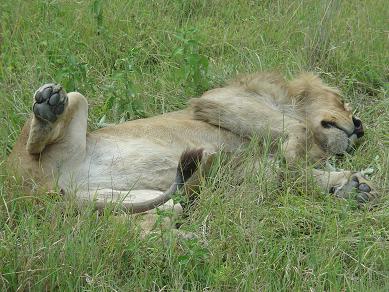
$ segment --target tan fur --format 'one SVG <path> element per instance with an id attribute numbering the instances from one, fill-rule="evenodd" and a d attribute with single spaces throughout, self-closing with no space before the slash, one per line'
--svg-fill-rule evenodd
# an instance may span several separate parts
<path id="1" fill-rule="evenodd" d="M 341 100 L 339 91 L 323 83 L 320 78 L 310 73 L 304 73 L 288 83 L 279 75 L 271 73 L 260 73 L 241 77 L 224 87 L 211 90 L 203 94 L 200 98 L 192 99 L 188 109 L 146 119 L 142 119 L 104 128 L 89 134 L 86 133 L 87 119 L 87 101 L 80 93 L 68 93 L 69 103 L 65 111 L 55 123 L 44 122 L 33 116 L 31 121 L 27 122 L 9 158 L 9 162 L 21 176 L 28 177 L 38 180 L 40 185 L 50 186 L 56 183 L 67 193 L 76 193 L 78 197 L 85 199 L 98 198 L 102 203 L 111 201 L 118 197 L 125 201 L 148 200 L 135 194 L 134 197 L 123 195 L 139 189 L 138 195 L 150 192 L 150 196 L 158 196 L 158 192 L 166 190 L 174 179 L 175 171 L 180 154 L 187 148 L 202 149 L 211 154 L 221 150 L 232 152 L 237 151 L 254 135 L 261 137 L 270 137 L 274 140 L 282 139 L 286 159 L 291 165 L 300 158 L 307 156 L 313 163 L 347 151 L 356 139 L 352 135 L 354 128 L 351 111 Z M 360 174 L 345 171 L 342 175 L 323 171 L 314 171 L 317 182 L 326 190 L 344 185 L 354 176 L 366 183 Z M 338 127 L 324 128 L 320 123 L 324 120 L 334 122 Z"/>
<path id="2" fill-rule="evenodd" d="M 326 85 L 316 76 L 310 73 L 301 74 L 298 78 L 288 83 L 279 76 L 267 73 L 246 76 L 226 87 L 212 90 L 204 94 L 201 98 L 193 99 L 191 103 L 194 110 L 194 118 L 212 124 L 220 126 L 244 137 L 269 135 L 274 138 L 287 137 L 285 144 L 286 156 L 290 161 L 303 155 L 305 150 L 308 150 L 308 155 L 314 162 L 328 157 L 334 154 L 341 154 L 347 150 L 349 141 L 347 135 L 337 129 L 323 129 L 320 121 L 324 120 L 334 122 L 340 127 L 351 133 L 354 129 L 351 112 L 346 110 L 340 99 L 339 91 Z"/>

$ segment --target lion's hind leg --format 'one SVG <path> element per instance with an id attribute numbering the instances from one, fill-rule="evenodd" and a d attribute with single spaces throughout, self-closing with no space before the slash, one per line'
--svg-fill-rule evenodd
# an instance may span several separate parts
<path id="1" fill-rule="evenodd" d="M 27 149 L 30 154 L 39 154 L 44 148 L 53 138 L 57 122 L 63 114 L 68 104 L 68 96 L 61 86 L 56 84 L 45 84 L 36 91 L 34 96 L 33 111 L 34 116 L 32 121 L 27 145 Z"/>
<path id="2" fill-rule="evenodd" d="M 37 90 L 34 96 L 33 105 L 33 116 L 27 143 L 27 151 L 31 154 L 38 154 L 42 152 L 48 144 L 52 144 L 61 139 L 65 133 L 69 124 L 80 108 L 84 107 L 86 110 L 81 110 L 82 112 L 86 112 L 86 116 L 80 118 L 86 121 L 87 115 L 87 104 L 85 99 L 80 93 L 73 93 L 67 94 L 63 88 L 57 84 L 50 83 L 44 85 Z M 82 104 L 85 106 L 80 106 Z"/>

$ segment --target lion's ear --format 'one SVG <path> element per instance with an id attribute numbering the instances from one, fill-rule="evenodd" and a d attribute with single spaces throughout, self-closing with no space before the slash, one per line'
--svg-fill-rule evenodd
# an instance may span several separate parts
<path id="1" fill-rule="evenodd" d="M 296 78 L 292 80 L 288 83 L 288 92 L 289 96 L 296 97 L 302 100 L 311 95 L 312 87 L 316 87 L 320 86 L 320 88 L 323 84 L 319 77 L 313 73 L 305 72 L 303 73 L 302 73 Z"/>
<path id="2" fill-rule="evenodd" d="M 352 112 L 353 109 L 350 103 L 345 103 L 344 106 L 345 110 L 351 112 Z"/>

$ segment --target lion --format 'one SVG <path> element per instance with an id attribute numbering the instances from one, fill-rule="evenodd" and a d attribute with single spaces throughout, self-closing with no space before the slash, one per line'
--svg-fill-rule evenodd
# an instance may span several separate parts
<path id="1" fill-rule="evenodd" d="M 99 129 L 90 133 L 87 132 L 88 100 L 78 92 L 66 93 L 62 86 L 53 83 L 43 85 L 34 93 L 32 117 L 25 124 L 8 160 L 19 176 L 33 181 L 42 188 L 49 189 L 57 186 L 65 196 L 74 193 L 80 202 L 94 201 L 96 208 L 102 208 L 111 202 L 118 202 L 131 213 L 145 212 L 160 207 L 172 208 L 178 213 L 182 212 L 181 206 L 172 202 L 172 195 L 189 182 L 200 170 L 205 174 L 215 155 L 221 151 L 233 153 L 241 150 L 253 136 L 270 137 L 274 141 L 282 140 L 282 151 L 286 163 L 292 167 L 300 158 L 307 158 L 314 165 L 334 156 L 340 155 L 353 149 L 356 141 L 365 134 L 361 120 L 353 116 L 350 105 L 343 102 L 340 91 L 327 85 L 316 74 L 304 72 L 288 82 L 279 74 L 262 72 L 237 78 L 225 86 L 207 91 L 200 97 L 192 99 L 186 109 L 148 118 L 135 120 Z M 360 203 L 372 200 L 377 194 L 372 185 L 360 172 L 348 171 L 328 171 L 312 167 L 312 174 L 318 186 L 327 192 L 343 198 L 354 196 Z"/>

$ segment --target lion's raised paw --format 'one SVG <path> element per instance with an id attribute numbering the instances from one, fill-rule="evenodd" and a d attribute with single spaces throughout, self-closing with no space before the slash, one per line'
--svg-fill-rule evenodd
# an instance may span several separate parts
<path id="1" fill-rule="evenodd" d="M 37 90 L 34 96 L 33 112 L 36 117 L 41 120 L 46 121 L 53 123 L 57 120 L 60 115 L 64 112 L 68 102 L 68 97 L 66 93 L 63 89 L 61 85 L 57 84 L 50 83 L 42 86 Z"/>
<path id="2" fill-rule="evenodd" d="M 371 182 L 370 182 L 360 173 L 352 173 L 348 179 L 348 180 L 339 185 L 335 186 L 331 188 L 330 192 L 334 194 L 335 196 L 343 198 L 354 198 L 360 203 L 366 203 L 373 200 L 377 197 L 377 193 L 374 189 Z"/>

